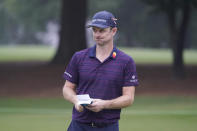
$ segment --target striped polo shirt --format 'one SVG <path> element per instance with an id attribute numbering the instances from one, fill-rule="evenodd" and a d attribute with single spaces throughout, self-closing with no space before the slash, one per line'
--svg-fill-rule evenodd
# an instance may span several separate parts
<path id="1" fill-rule="evenodd" d="M 138 86 L 138 79 L 136 71 L 136 66 L 132 58 L 121 51 L 115 47 L 113 49 L 110 56 L 104 61 L 100 62 L 96 57 L 96 46 L 95 46 L 75 53 L 66 68 L 66 70 L 64 73 L 64 78 L 69 81 L 77 85 L 76 90 L 76 94 L 89 94 L 91 98 L 98 99 L 108 100 L 116 98 L 122 95 L 122 87 L 134 86 Z M 120 115 L 121 109 L 105 109 L 99 112 L 93 112 L 85 108 L 83 112 L 77 112 L 73 106 L 73 112 L 72 119 L 82 122 L 114 122 L 120 119 Z"/>

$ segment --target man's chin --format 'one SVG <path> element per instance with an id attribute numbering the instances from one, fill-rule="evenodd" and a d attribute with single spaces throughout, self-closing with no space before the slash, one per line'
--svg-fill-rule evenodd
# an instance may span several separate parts
<path id="1" fill-rule="evenodd" d="M 102 46 L 106 45 L 105 44 L 100 42 L 97 42 L 97 45 Z"/>

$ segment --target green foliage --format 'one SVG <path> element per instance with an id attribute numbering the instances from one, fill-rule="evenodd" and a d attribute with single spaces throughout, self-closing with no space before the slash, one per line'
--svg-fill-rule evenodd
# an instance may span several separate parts
<path id="1" fill-rule="evenodd" d="M 173 7 L 175 10 L 179 10 L 181 7 L 182 9 L 185 4 L 185 2 L 188 2 L 195 7 L 197 3 L 197 0 L 140 0 L 143 2 L 147 4 L 148 5 L 152 6 L 154 8 L 155 12 L 161 11 L 162 12 L 166 12 L 168 11 L 170 6 L 172 6 L 173 3 Z"/>
<path id="2" fill-rule="evenodd" d="M 196 12 L 194 12 L 194 8 L 196 8 L 196 6 L 197 0 L 140 0 L 143 2 L 150 8 L 149 14 L 150 13 L 159 15 L 157 13 L 163 14 L 168 17 L 164 18 L 169 21 L 171 22 L 166 23 L 165 28 L 167 27 L 172 35 L 172 30 L 174 30 L 174 32 L 179 32 L 176 34 L 173 35 L 180 36 L 177 34 L 180 33 L 182 28 L 183 31 L 183 27 L 186 27 L 186 25 L 183 25 L 183 21 L 189 20 L 189 31 L 187 32 L 183 32 L 188 35 L 187 36 L 185 35 L 187 41 L 185 43 L 186 46 L 184 47 L 196 47 L 196 40 L 194 36 L 196 34 L 197 28 L 195 28 L 195 24 L 192 22 L 196 21 Z M 186 9 L 193 11 L 191 14 L 191 19 L 192 21 L 190 23 L 190 17 L 187 17 L 187 20 L 184 16 L 186 7 L 189 7 Z M 190 16 L 190 14 L 186 15 L 189 16 Z M 168 39 L 173 37 L 171 36 Z M 183 37 L 182 35 L 181 38 Z M 172 24 L 173 22 L 174 24 Z M 171 26 L 173 25 L 173 27 Z M 178 39 L 180 39 L 179 37 Z M 167 25 L 168 23 L 168 26 Z"/>
<path id="3" fill-rule="evenodd" d="M 89 0 L 89 9 L 88 7 L 89 16 L 91 16 L 97 12 L 102 10 L 106 10 L 112 12 L 112 13 L 116 13 L 118 10 L 116 9 L 119 9 L 119 6 L 122 1 L 123 0 L 115 0 L 117 1 L 111 0 Z"/>
<path id="4" fill-rule="evenodd" d="M 18 21 L 26 27 L 28 27 L 34 29 L 42 29 L 46 26 L 43 26 L 49 21 L 57 21 L 59 20 L 60 6 L 60 0 L 55 0 L 57 1 L 51 0 L 35 0 L 31 1 L 23 0 L 7 0 L 5 1 L 5 5 L 7 8 L 8 12 L 9 12 L 14 16 L 15 16 L 17 21 Z"/>
<path id="5" fill-rule="evenodd" d="M 165 15 L 161 9 L 168 9 L 169 5 L 166 3 L 172 0 L 88 0 L 88 20 L 96 12 L 102 10 L 106 10 L 110 11 L 115 14 L 118 19 L 118 25 L 119 31 L 116 40 L 117 45 L 131 46 L 146 47 L 165 47 L 163 48 L 169 47 L 168 42 L 169 36 L 167 24 L 167 20 Z M 35 37 L 35 33 L 42 31 L 45 31 L 46 25 L 49 21 L 59 23 L 60 19 L 61 5 L 61 0 L 2 0 L 0 2 L 0 18 L 2 18 L 0 21 L 0 44 L 15 43 L 40 43 Z M 196 41 L 196 34 L 197 30 L 196 23 L 197 17 L 196 19 L 197 13 L 193 9 L 192 19 L 188 36 L 187 41 L 187 47 L 192 48 L 190 47 L 197 48 Z M 193 7 L 197 7 L 197 0 L 190 0 Z M 180 2 L 180 4 L 176 4 L 177 8 L 181 7 L 183 0 L 175 0 L 175 2 Z"/>
<path id="6" fill-rule="evenodd" d="M 0 30 L 1 28 L 0 35 L 0 43 L 7 43 L 8 41 L 9 40 L 13 38 L 14 34 L 14 32 L 13 34 L 14 30 L 18 27 L 17 26 L 16 22 L 14 22 L 14 18 L 10 13 L 6 7 L 6 3 L 5 5 L 6 0 L 1 0 L 0 3 L 0 19 L 1 17 L 0 24 Z"/>
<path id="7" fill-rule="evenodd" d="M 149 12 L 151 9 L 140 1 L 138 0 L 125 0 L 121 3 L 120 7 L 121 11 L 119 13 L 119 19 L 120 35 L 117 43 L 122 43 L 119 45 L 131 46 L 152 47 L 168 47 L 168 37 L 167 29 L 165 25 L 166 23 L 165 16 L 163 15 L 158 16 L 154 14 L 150 15 Z"/>
<path id="8" fill-rule="evenodd" d="M 55 0 L 57 1 L 51 0 L 35 0 L 31 1 L 23 0 L 2 0 L 0 4 L 1 5 L 0 12 L 0 16 L 2 16 L 4 20 L 0 22 L 4 30 L 2 31 L 0 35 L 8 41 L 0 41 L 0 43 L 16 43 L 14 42 L 28 43 L 37 42 L 35 37 L 35 33 L 40 31 L 44 31 L 47 23 L 50 21 L 57 22 L 59 22 L 60 10 L 60 0 Z M 10 41 L 13 40 L 15 41 Z"/>
<path id="9" fill-rule="evenodd" d="M 188 42 L 186 42 L 186 47 L 192 48 L 191 47 L 193 48 L 197 48 L 197 42 L 196 44 L 197 40 L 197 36 L 196 38 L 197 34 L 197 21 L 196 23 L 197 19 L 197 10 L 194 10 L 192 13 L 191 21 L 190 24 L 188 33 L 187 38 Z"/>

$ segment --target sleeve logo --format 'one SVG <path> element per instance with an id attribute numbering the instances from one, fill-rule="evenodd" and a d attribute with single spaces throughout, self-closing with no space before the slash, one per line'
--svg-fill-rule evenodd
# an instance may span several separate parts
<path id="1" fill-rule="evenodd" d="M 132 79 L 129 81 L 133 83 L 133 82 L 137 82 L 139 80 L 137 80 L 135 75 L 132 75 Z"/>
<path id="2" fill-rule="evenodd" d="M 66 72 L 63 73 L 65 74 L 71 78 L 72 78 L 72 75 L 70 73 Z"/>

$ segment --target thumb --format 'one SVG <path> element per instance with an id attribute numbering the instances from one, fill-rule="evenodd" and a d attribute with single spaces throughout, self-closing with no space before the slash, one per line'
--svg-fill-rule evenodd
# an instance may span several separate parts
<path id="1" fill-rule="evenodd" d="M 77 103 L 76 105 L 75 103 L 75 108 L 78 112 L 82 112 L 83 110 L 83 106 Z"/>

